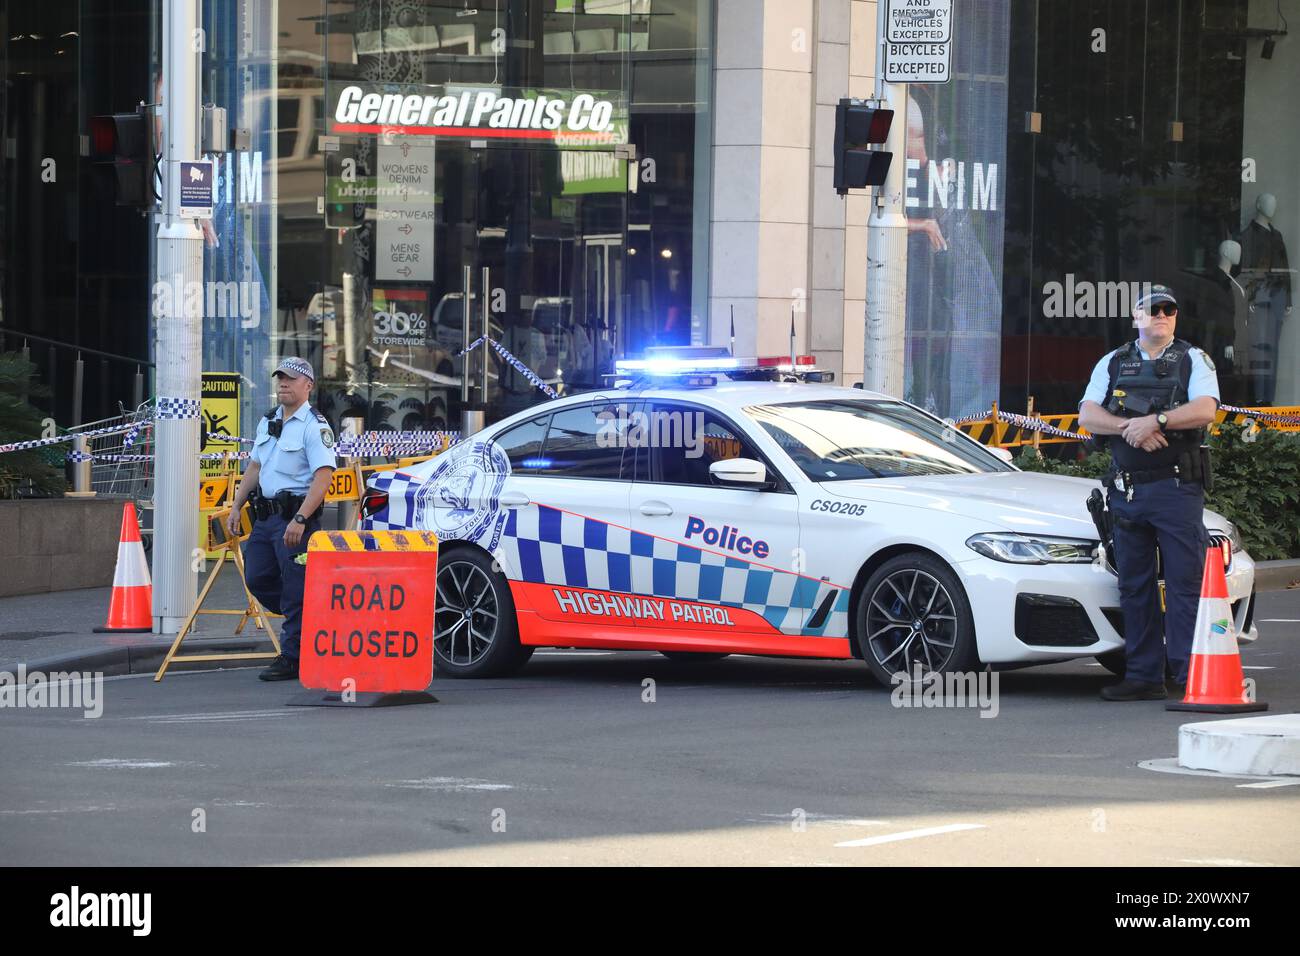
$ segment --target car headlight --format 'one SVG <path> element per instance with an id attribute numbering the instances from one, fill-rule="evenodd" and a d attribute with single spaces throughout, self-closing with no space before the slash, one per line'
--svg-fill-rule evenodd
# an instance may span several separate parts
<path id="1" fill-rule="evenodd" d="M 978 553 L 997 561 L 1024 564 L 1076 563 L 1091 563 L 1095 558 L 1098 542 L 1069 538 L 1001 532 L 974 535 L 966 541 L 966 545 Z"/>
<path id="2" fill-rule="evenodd" d="M 1233 553 L 1242 551 L 1244 546 L 1240 533 L 1235 524 L 1228 522 L 1227 524 L 1226 533 L 1231 543 Z"/>

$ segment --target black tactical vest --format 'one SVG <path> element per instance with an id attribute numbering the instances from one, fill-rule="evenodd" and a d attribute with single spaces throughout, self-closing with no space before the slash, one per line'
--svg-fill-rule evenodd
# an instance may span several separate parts
<path id="1" fill-rule="evenodd" d="M 1158 360 L 1145 360 L 1136 342 L 1115 352 L 1109 363 L 1109 385 L 1104 407 L 1120 417 L 1133 418 L 1168 411 L 1188 402 L 1192 367 L 1191 344 L 1176 338 Z M 1195 454 L 1203 439 L 1202 430 L 1166 431 L 1168 447 L 1149 453 L 1130 445 L 1120 436 L 1111 436 L 1110 447 L 1116 470 L 1132 472 L 1163 468 L 1186 462 L 1188 454 Z"/>

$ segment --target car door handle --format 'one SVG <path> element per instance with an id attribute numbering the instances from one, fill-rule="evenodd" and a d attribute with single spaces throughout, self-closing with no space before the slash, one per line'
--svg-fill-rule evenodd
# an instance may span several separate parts
<path id="1" fill-rule="evenodd" d="M 640 509 L 641 514 L 648 516 L 669 516 L 673 514 L 673 510 L 671 506 L 661 501 L 646 501 L 641 504 Z"/>
<path id="2" fill-rule="evenodd" d="M 518 492 L 506 492 L 500 496 L 499 501 L 500 505 L 509 508 L 523 507 L 532 504 L 531 499 L 525 494 Z"/>

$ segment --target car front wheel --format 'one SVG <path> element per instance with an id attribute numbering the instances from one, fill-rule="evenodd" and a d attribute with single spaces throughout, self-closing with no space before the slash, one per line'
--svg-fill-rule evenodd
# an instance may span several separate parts
<path id="1" fill-rule="evenodd" d="M 450 677 L 477 678 L 502 676 L 518 669 L 531 657 L 533 649 L 519 644 L 516 613 L 507 579 L 482 552 L 461 549 L 440 557 L 437 574 L 437 600 L 435 612 L 434 645 L 437 672 Z"/>
<path id="2" fill-rule="evenodd" d="M 889 687 L 895 674 L 905 673 L 910 681 L 928 673 L 970 671 L 979 667 L 973 617 L 967 596 L 955 573 L 941 560 L 919 551 L 892 557 L 873 572 L 863 587 L 856 612 L 856 636 L 861 654 L 877 680 Z"/>

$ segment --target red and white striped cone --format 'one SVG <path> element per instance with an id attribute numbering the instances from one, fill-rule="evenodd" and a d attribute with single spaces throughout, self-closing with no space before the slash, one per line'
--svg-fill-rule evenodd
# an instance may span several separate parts
<path id="1" fill-rule="evenodd" d="M 139 531 L 134 504 L 127 501 L 124 508 L 111 600 L 106 626 L 94 628 L 96 633 L 111 632 L 131 633 L 152 631 L 152 591 L 150 574 Z"/>
<path id="2" fill-rule="evenodd" d="M 1216 547 L 1209 547 L 1207 555 L 1195 627 L 1185 696 L 1182 701 L 1169 701 L 1165 710 L 1215 713 L 1241 713 L 1267 710 L 1267 704 L 1251 700 L 1247 695 L 1227 590 L 1222 551 Z"/>

